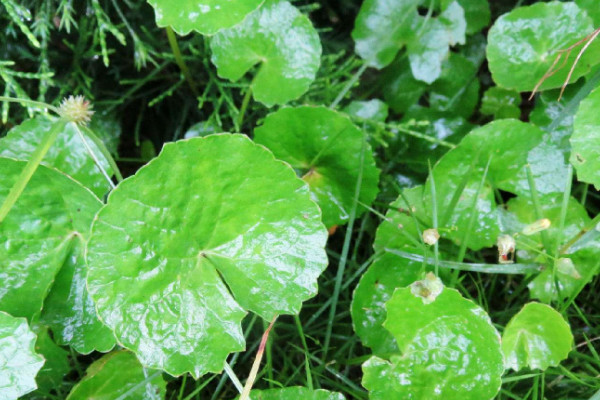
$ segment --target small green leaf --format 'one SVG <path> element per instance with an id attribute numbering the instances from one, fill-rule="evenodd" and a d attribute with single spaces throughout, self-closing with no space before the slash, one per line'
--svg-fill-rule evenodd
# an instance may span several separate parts
<path id="1" fill-rule="evenodd" d="M 480 110 L 481 114 L 493 116 L 496 119 L 512 118 L 519 119 L 521 114 L 521 111 L 519 107 L 521 103 L 521 98 L 519 92 L 498 87 L 491 87 L 484 93 Z"/>
<path id="2" fill-rule="evenodd" d="M 396 290 L 386 305 L 387 317 L 384 325 L 396 338 L 401 354 L 392 356 L 387 360 L 372 356 L 363 366 L 363 384 L 369 391 L 369 399 L 380 400 L 412 398 L 416 400 L 445 399 L 475 400 L 492 399 L 500 390 L 503 366 L 499 335 L 484 310 L 470 301 L 463 298 L 456 290 L 446 288 L 430 303 L 424 302 L 422 298 L 413 294 L 409 287 Z"/>
<path id="3" fill-rule="evenodd" d="M 34 347 L 36 339 L 36 335 L 32 332 L 24 318 L 16 318 L 4 312 L 0 311 L 0 398 L 8 400 L 17 399 L 23 395 L 32 391 L 37 388 L 35 377 L 44 364 L 44 358 L 36 353 Z"/>
<path id="4" fill-rule="evenodd" d="M 252 390 L 249 397 L 253 400 L 287 400 L 291 399 L 298 400 L 345 400 L 345 398 L 342 394 L 320 389 L 316 390 L 311 390 L 304 387 L 288 387 L 288 388 L 261 390 Z"/>
<path id="5" fill-rule="evenodd" d="M 165 27 L 170 26 L 176 32 L 181 35 L 186 35 L 193 31 L 206 35 L 212 35 L 223 29 L 232 27 L 243 21 L 247 14 L 257 9 L 265 0 L 150 0 L 147 2 L 154 7 L 156 16 L 156 22 L 159 27 Z"/>
<path id="6" fill-rule="evenodd" d="M 45 393 L 49 393 L 54 390 L 58 391 L 63 383 L 63 379 L 69 372 L 71 368 L 69 357 L 69 352 L 58 346 L 51 338 L 47 327 L 40 327 L 35 346 L 36 352 L 42 355 L 46 361 L 44 365 L 36 376 L 36 380 L 39 391 Z"/>
<path id="7" fill-rule="evenodd" d="M 414 79 L 407 57 L 400 57 L 388 67 L 384 69 L 379 81 L 383 88 L 382 89 L 384 98 L 389 107 L 397 113 L 404 113 L 412 106 L 417 103 L 428 87 L 424 82 Z"/>
<path id="8" fill-rule="evenodd" d="M 386 316 L 385 304 L 392 296 L 396 288 L 407 286 L 416 280 L 421 276 L 422 264 L 399 257 L 391 253 L 386 252 L 370 266 L 361 278 L 354 292 L 351 308 L 351 312 L 354 329 L 364 346 L 371 348 L 373 354 L 381 356 L 399 351 L 394 337 L 383 326 Z"/>
<path id="9" fill-rule="evenodd" d="M 549 306 L 533 302 L 525 305 L 509 322 L 502 336 L 502 349 L 504 356 L 506 368 L 511 368 L 517 371 L 526 367 L 544 370 L 551 366 L 557 366 L 562 360 L 566 359 L 573 345 L 573 337 L 569 325 L 559 313 Z"/>
<path id="10" fill-rule="evenodd" d="M 314 79 L 320 64 L 320 58 L 322 50 L 318 34 L 307 17 L 286 1 L 268 0 L 261 8 L 248 16 L 239 26 L 219 32 L 211 39 L 212 61 L 220 77 L 236 82 L 256 65 L 258 65 L 251 87 L 254 98 L 269 107 L 296 99 L 306 92 Z"/>
<path id="11" fill-rule="evenodd" d="M 466 23 L 464 17 L 464 10 L 455 0 L 436 18 L 417 17 L 416 37 L 407 44 L 407 51 L 413 75 L 416 79 L 430 84 L 440 77 L 442 70 L 442 64 L 449 54 L 449 46 L 465 43 L 465 35 Z"/>
<path id="12" fill-rule="evenodd" d="M 542 2 L 527 6 L 517 8 L 497 19 L 488 34 L 487 58 L 492 76 L 498 86 L 519 91 L 531 91 L 544 76 L 555 60 L 559 50 L 565 49 L 591 33 L 594 28 L 591 18 L 574 3 L 553 1 L 548 3 Z M 575 69 L 571 78 L 573 82 L 590 71 L 591 67 L 600 61 L 600 43 L 593 43 L 582 56 Z M 541 86 L 542 90 L 560 87 L 564 83 L 580 49 L 576 48 L 570 55 L 561 69 L 547 79 Z M 563 65 L 561 60 L 556 66 Z"/>
<path id="13" fill-rule="evenodd" d="M 575 0 L 575 3 L 581 8 L 586 11 L 593 20 L 596 27 L 600 26 L 600 6 L 599 8 L 597 0 Z"/>
<path id="14" fill-rule="evenodd" d="M 229 353 L 243 350 L 245 344 L 240 322 L 249 309 L 269 321 L 277 314 L 299 313 L 302 302 L 317 293 L 316 280 L 327 264 L 324 248 L 327 237 L 317 206 L 311 200 L 308 186 L 298 178 L 289 166 L 275 159 L 270 152 L 241 135 L 221 134 L 166 144 L 159 156 L 117 187 L 109 196 L 107 205 L 98 213 L 87 248 L 88 275 L 87 284 L 101 318 L 115 333 L 120 344 L 134 351 L 145 366 L 163 369 L 174 376 L 190 371 L 196 378 L 208 372 L 220 372 Z"/>
<path id="15" fill-rule="evenodd" d="M 51 166 L 69 175 L 94 192 L 97 196 L 101 197 L 110 189 L 110 185 L 88 152 L 78 132 L 77 126 L 73 123 L 68 123 L 64 130 L 60 132 L 56 141 L 49 150 L 42 162 L 45 165 Z M 0 139 L 0 157 L 14 158 L 20 160 L 27 160 L 35 150 L 42 137 L 48 134 L 55 122 L 43 116 L 39 116 L 28 120 L 10 130 L 5 138 Z M 111 176 L 112 171 L 108 162 L 101 152 L 89 138 L 85 140 L 102 167 Z"/>
<path id="16" fill-rule="evenodd" d="M 373 99 L 368 101 L 352 101 L 344 110 L 344 112 L 353 117 L 383 122 L 388 118 L 388 105 L 380 100 L 378 99 Z"/>
<path id="17" fill-rule="evenodd" d="M 360 174 L 361 164 L 361 153 L 364 153 L 361 190 L 358 201 L 369 206 L 376 197 L 378 190 L 379 171 L 376 167 L 371 148 L 365 141 L 365 134 L 351 122 L 349 118 L 342 114 L 325 107 L 304 106 L 295 108 L 283 108 L 267 116 L 262 126 L 255 129 L 255 141 L 272 150 L 276 157 L 290 164 L 309 185 L 314 199 L 319 205 L 323 213 L 323 221 L 327 227 L 347 223 L 354 202 L 356 182 Z M 359 215 L 365 211 L 365 207 L 358 207 Z"/>
<path id="18" fill-rule="evenodd" d="M 406 44 L 411 33 L 413 20 L 417 15 L 416 11 L 421 0 L 364 0 L 356 20 L 352 36 L 356 44 L 355 50 L 358 55 L 367 61 L 368 65 L 380 69 L 390 64 L 394 59 L 399 50 Z"/>
<path id="19" fill-rule="evenodd" d="M 580 104 L 574 120 L 574 130 L 570 140 L 572 149 L 570 161 L 576 169 L 578 180 L 595 185 L 595 189 L 600 189 L 600 115 L 598 112 L 600 105 L 600 88 L 597 88 L 588 95 Z"/>
<path id="20" fill-rule="evenodd" d="M 465 17 L 467 25 L 466 30 L 466 34 L 473 34 L 478 32 L 489 25 L 491 17 L 491 12 L 488 0 L 456 0 L 460 6 L 464 9 Z M 442 9 L 444 10 L 455 0 L 441 0 Z"/>
<path id="21" fill-rule="evenodd" d="M 83 379 L 76 384 L 68 395 L 67 400 L 81 400 L 96 399 L 100 400 L 127 399 L 161 400 L 165 398 L 166 384 L 159 372 L 145 369 L 138 361 L 133 353 L 126 351 L 117 351 L 105 355 L 89 366 Z"/>

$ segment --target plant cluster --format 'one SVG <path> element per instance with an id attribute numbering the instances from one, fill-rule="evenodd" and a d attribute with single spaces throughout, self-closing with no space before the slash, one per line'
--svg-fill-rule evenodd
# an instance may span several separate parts
<path id="1" fill-rule="evenodd" d="M 446 399 L 600 399 L 600 302 L 597 291 L 600 268 L 600 39 L 600 8 L 595 0 L 555 1 L 422 0 L 306 1 L 268 0 L 85 0 L 0 0 L 0 70 L 3 134 L 0 145 L 0 399 L 239 399 L 243 400 Z"/>

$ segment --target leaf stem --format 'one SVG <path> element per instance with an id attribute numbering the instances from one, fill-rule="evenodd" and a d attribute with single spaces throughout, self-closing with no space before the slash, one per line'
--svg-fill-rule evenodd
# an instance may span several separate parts
<path id="1" fill-rule="evenodd" d="M 335 99 L 330 106 L 331 109 L 335 109 L 358 80 L 366 70 L 368 66 L 365 62 L 359 69 L 351 78 L 338 95 Z"/>
<path id="2" fill-rule="evenodd" d="M 244 388 L 240 381 L 233 370 L 229 364 L 229 363 L 225 362 L 224 366 L 224 370 L 238 391 L 238 392 L 242 393 L 244 389 Z"/>
<path id="3" fill-rule="evenodd" d="M 243 125 L 245 114 L 252 96 L 252 85 L 250 85 L 247 89 L 247 90 L 243 99 L 238 118 L 237 122 L 238 126 L 238 130 L 241 131 Z"/>
<path id="4" fill-rule="evenodd" d="M 182 56 L 177 40 L 176 36 L 174 32 L 170 26 L 167 26 L 166 29 L 167 37 L 176 62 L 184 76 L 196 98 L 200 96 L 197 86 L 190 73 L 186 63 Z"/>
<path id="5" fill-rule="evenodd" d="M 270 332 L 273 327 L 278 316 L 276 314 L 272 320 L 268 327 L 265 331 L 262 337 L 257 353 L 256 357 L 253 364 L 248 378 L 239 400 L 249 400 L 249 394 L 251 390 L 257 375 L 269 335 Z"/>
<path id="6" fill-rule="evenodd" d="M 41 141 L 33 153 L 14 184 L 10 190 L 4 202 L 0 208 L 0 224 L 1 224 L 16 202 L 22 193 L 44 157 L 59 135 L 63 130 L 66 124 L 66 120 L 60 119 L 54 123 L 48 134 Z"/>

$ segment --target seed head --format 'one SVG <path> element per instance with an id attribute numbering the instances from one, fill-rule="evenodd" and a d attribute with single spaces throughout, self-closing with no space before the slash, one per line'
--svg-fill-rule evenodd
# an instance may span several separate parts
<path id="1" fill-rule="evenodd" d="M 427 229 L 423 231 L 422 237 L 425 243 L 429 245 L 433 245 L 438 242 L 438 241 L 440 237 L 439 233 L 437 229 L 431 228 L 433 229 Z"/>
<path id="2" fill-rule="evenodd" d="M 78 96 L 70 96 L 64 99 L 63 100 L 59 108 L 59 114 L 62 118 L 80 125 L 86 125 L 89 123 L 94 112 L 89 101 L 79 94 Z"/>
<path id="3" fill-rule="evenodd" d="M 443 290 L 444 286 L 441 280 L 436 276 L 432 273 L 430 271 L 423 280 L 417 281 L 410 285 L 411 293 L 415 296 L 421 298 L 424 304 L 429 304 L 433 302 L 439 295 Z"/>

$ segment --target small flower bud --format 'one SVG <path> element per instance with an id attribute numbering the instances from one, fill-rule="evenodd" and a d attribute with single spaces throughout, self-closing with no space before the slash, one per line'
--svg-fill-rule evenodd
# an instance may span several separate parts
<path id="1" fill-rule="evenodd" d="M 497 240 L 497 244 L 499 255 L 498 262 L 501 264 L 509 264 L 514 262 L 514 254 L 516 246 L 515 240 L 512 236 L 508 235 L 500 235 Z"/>
<path id="2" fill-rule="evenodd" d="M 89 101 L 85 100 L 83 96 L 70 96 L 67 98 L 63 99 L 58 111 L 60 116 L 68 121 L 73 122 L 79 125 L 87 125 L 90 121 L 93 114 L 92 107 Z"/>
<path id="3" fill-rule="evenodd" d="M 545 218 L 534 222 L 526 226 L 522 231 L 523 234 L 529 236 L 542 231 L 549 228 L 551 224 L 550 220 L 546 218 Z"/>
<path id="4" fill-rule="evenodd" d="M 439 233 L 438 233 L 437 229 L 431 228 L 433 229 L 427 229 L 423 232 L 422 237 L 425 243 L 429 245 L 433 245 L 437 243 L 440 237 Z"/>
<path id="5" fill-rule="evenodd" d="M 573 262 L 570 258 L 561 258 L 556 261 L 555 265 L 556 271 L 562 274 L 567 275 L 575 279 L 580 279 L 581 277 L 580 273 L 577 270 Z"/>
<path id="6" fill-rule="evenodd" d="M 433 273 L 429 272 L 423 280 L 417 281 L 410 285 L 411 293 L 415 296 L 421 298 L 424 304 L 429 304 L 433 302 L 439 295 L 443 290 L 444 286 L 441 280 L 436 276 Z"/>

